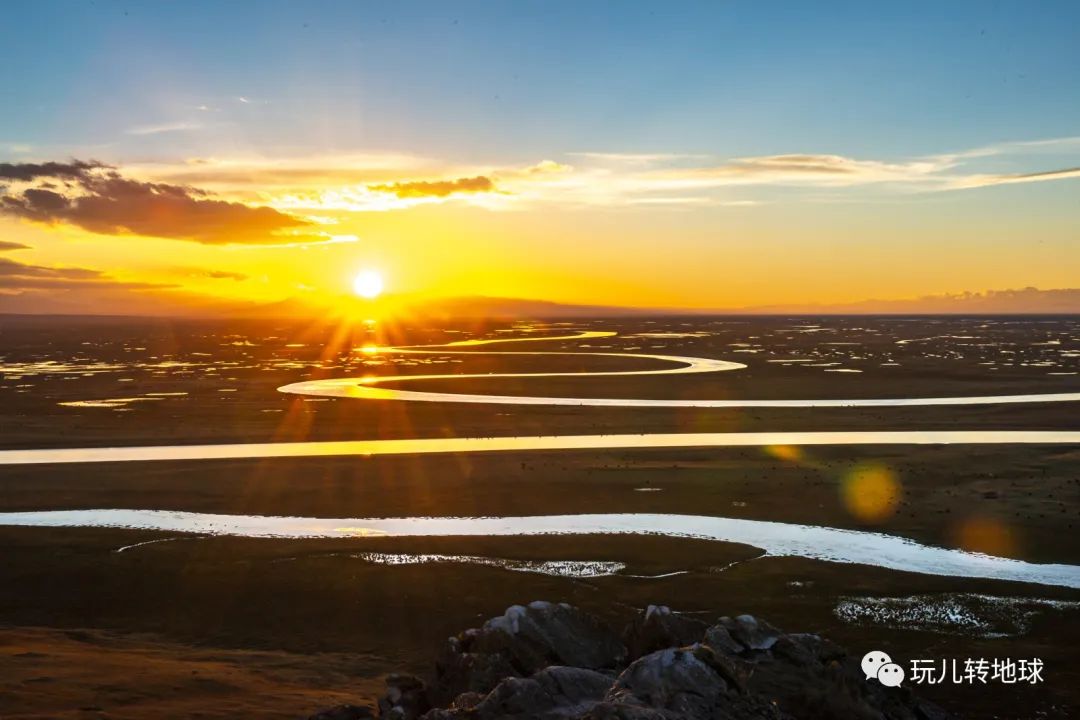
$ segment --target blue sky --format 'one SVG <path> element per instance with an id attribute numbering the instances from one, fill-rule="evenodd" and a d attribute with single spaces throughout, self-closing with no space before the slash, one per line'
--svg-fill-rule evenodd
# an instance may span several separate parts
<path id="1" fill-rule="evenodd" d="M 1076 287 L 1080 274 L 1080 2 L 723 2 L 666 4 L 619 2 L 97 2 L 10 3 L 0 33 L 10 64 L 0 84 L 0 260 L 18 256 L 21 270 L 0 280 L 0 294 L 89 293 L 115 282 L 111 303 L 127 304 L 121 291 L 184 293 L 186 298 L 240 297 L 271 301 L 306 293 L 340 293 L 357 269 L 378 267 L 393 290 L 439 295 L 486 294 L 594 303 L 695 307 L 830 303 L 1024 287 Z M 74 160 L 105 162 L 109 167 L 51 167 L 52 177 L 33 164 Z"/>
<path id="2" fill-rule="evenodd" d="M 5 9 L 3 42 L 17 69 L 0 79 L 3 105 L 19 110 L 0 117 L 0 142 L 37 146 L 106 145 L 117 155 L 163 150 L 182 153 L 193 138 L 118 137 L 131 128 L 197 121 L 222 124 L 218 143 L 240 142 L 227 125 L 242 126 L 243 143 L 282 150 L 392 148 L 475 161 L 579 151 L 706 152 L 729 156 L 811 151 L 889 157 L 936 153 L 1005 141 L 1073 136 L 1079 126 L 1080 4 L 1071 2 L 829 3 L 693 3 L 662 7 L 656 3 L 133 3 L 15 3 Z M 236 97 L 253 101 L 238 108 Z"/>

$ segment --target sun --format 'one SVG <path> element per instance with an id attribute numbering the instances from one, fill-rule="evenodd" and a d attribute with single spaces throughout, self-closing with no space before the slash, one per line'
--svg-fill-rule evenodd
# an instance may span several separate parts
<path id="1" fill-rule="evenodd" d="M 384 281 L 382 275 L 376 270 L 367 269 L 360 272 L 356 275 L 353 281 L 353 291 L 357 296 L 368 299 L 373 299 L 379 296 L 384 290 Z"/>

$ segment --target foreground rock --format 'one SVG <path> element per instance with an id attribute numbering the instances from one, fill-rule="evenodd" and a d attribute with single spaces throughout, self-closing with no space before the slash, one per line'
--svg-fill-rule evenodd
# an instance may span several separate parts
<path id="1" fill-rule="evenodd" d="M 628 625 L 620 638 L 591 615 L 569 605 L 539 602 L 509 608 L 503 615 L 449 639 L 437 663 L 435 681 L 429 686 L 413 676 L 390 675 L 387 694 L 379 704 L 379 717 L 400 720 L 803 720 L 946 720 L 951 716 L 903 688 L 887 688 L 861 674 L 858 658 L 815 634 L 786 633 L 753 616 L 722 617 L 713 625 L 675 613 L 665 606 L 651 606 Z M 337 716 L 323 713 L 310 720 L 336 720 Z M 342 714 L 342 718 L 365 716 Z"/>
<path id="2" fill-rule="evenodd" d="M 615 670 L 626 662 L 626 649 L 619 637 L 594 617 L 569 605 L 534 601 L 527 606 L 512 606 L 501 616 L 489 620 L 480 628 L 467 630 L 450 639 L 437 661 L 435 697 L 447 704 L 460 694 L 470 692 L 489 693 L 505 678 L 530 676 L 552 665 L 594 670 Z"/>
<path id="3" fill-rule="evenodd" d="M 661 649 L 689 645 L 701 640 L 709 626 L 706 622 L 677 614 L 665 606 L 649 605 L 644 614 L 630 623 L 622 634 L 631 660 Z"/>

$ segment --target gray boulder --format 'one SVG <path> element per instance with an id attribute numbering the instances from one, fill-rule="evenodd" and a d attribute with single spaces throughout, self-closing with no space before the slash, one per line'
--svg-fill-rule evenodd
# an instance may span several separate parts
<path id="1" fill-rule="evenodd" d="M 661 605 L 649 605 L 645 612 L 637 616 L 624 630 L 623 639 L 628 651 L 628 659 L 634 660 L 660 649 L 685 646 L 700 642 L 709 626 L 705 622 L 673 612 L 669 607 Z"/>
<path id="2" fill-rule="evenodd" d="M 395 720 L 416 720 L 430 709 L 431 705 L 427 687 L 423 680 L 415 676 L 397 673 L 386 676 L 387 693 L 379 701 L 379 717 Z"/>
<path id="3" fill-rule="evenodd" d="M 874 681 L 867 681 L 859 668 L 859 657 L 850 656 L 841 647 L 814 634 L 780 633 L 774 638 L 769 637 L 769 650 L 748 652 L 748 657 L 736 659 L 748 669 L 746 688 L 752 695 L 769 699 L 785 712 L 799 718 L 813 718 L 821 720 L 922 720 L 943 719 L 949 717 L 941 709 L 916 697 L 907 687 L 887 688 Z M 759 621 L 757 627 L 765 625 Z"/>
<path id="4" fill-rule="evenodd" d="M 714 629 L 714 634 L 724 631 L 740 646 L 746 650 L 768 650 L 774 645 L 781 635 L 781 631 L 764 621 L 759 620 L 753 616 L 744 614 L 733 618 L 721 617 Z"/>
<path id="5" fill-rule="evenodd" d="M 727 682 L 689 649 L 668 648 L 654 652 L 635 661 L 618 677 L 607 698 L 611 702 L 672 711 L 706 717 L 710 709 L 720 704 L 728 697 L 729 689 Z"/>
<path id="6" fill-rule="evenodd" d="M 635 661 L 620 675 L 606 697 L 609 706 L 623 705 L 660 712 L 660 716 L 672 720 L 739 720 L 743 718 L 785 718 L 773 704 L 745 692 L 747 675 L 736 660 L 707 646 L 694 645 L 682 648 L 669 648 L 652 653 Z M 593 716 L 603 717 L 605 713 L 619 713 L 614 707 L 594 708 Z"/>
<path id="7" fill-rule="evenodd" d="M 479 720 L 569 720 L 579 717 L 601 700 L 611 686 L 613 679 L 610 675 L 591 670 L 561 666 L 545 668 L 527 679 L 509 678 L 502 681 L 475 709 L 475 717 Z"/>
<path id="8" fill-rule="evenodd" d="M 613 681 L 613 676 L 591 670 L 561 666 L 554 666 L 543 669 L 528 678 L 508 677 L 503 680 L 481 701 L 472 705 L 473 693 L 462 702 L 462 696 L 447 710 L 434 710 L 423 716 L 423 720 L 543 720 L 576 720 L 603 699 Z"/>
<path id="9" fill-rule="evenodd" d="M 465 692 L 489 692 L 505 677 L 528 677 L 552 664 L 595 670 L 614 669 L 622 664 L 627 651 L 617 636 L 594 617 L 572 606 L 562 603 L 533 602 L 527 606 L 513 605 L 501 616 L 488 620 L 481 628 L 469 630 L 451 638 L 437 662 L 436 672 L 441 698 L 449 699 Z"/>

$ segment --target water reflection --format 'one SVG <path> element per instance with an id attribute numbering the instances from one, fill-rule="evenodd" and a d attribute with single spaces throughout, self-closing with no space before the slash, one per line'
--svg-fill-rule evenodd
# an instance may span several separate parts
<path id="1" fill-rule="evenodd" d="M 232 459 L 284 457 L 347 456 L 598 449 L 630 449 L 830 445 L 959 444 L 1080 444 L 1080 430 L 968 430 L 961 431 L 752 432 L 710 433 L 671 433 L 439 438 L 302 442 L 78 448 L 21 449 L 0 451 L 0 465 Z"/>
<path id="2" fill-rule="evenodd" d="M 755 520 L 686 515 L 639 513 L 562 515 L 519 517 L 489 517 L 323 518 L 228 515 L 156 510 L 102 509 L 0 513 L 0 526 L 124 528 L 155 531 L 270 538 L 306 538 L 446 536 L 469 536 L 473 537 L 599 534 L 655 535 L 745 544 L 758 548 L 773 557 L 798 557 L 830 562 L 871 565 L 894 570 L 941 576 L 991 579 L 1080 588 L 1080 565 L 1041 564 L 919 544 L 909 539 L 872 532 Z"/>
<path id="3" fill-rule="evenodd" d="M 1080 392 L 978 396 L 904 398 L 792 399 L 682 399 L 591 398 L 519 396 L 413 391 L 375 386 L 379 384 L 436 380 L 565 377 L 639 376 L 719 372 L 746 369 L 746 364 L 709 358 L 631 353 L 515 351 L 511 352 L 475 351 L 452 351 L 445 348 L 515 342 L 558 341 L 615 336 L 615 332 L 588 331 L 569 336 L 504 338 L 458 341 L 442 345 L 387 347 L 366 346 L 360 350 L 367 355 L 398 354 L 572 356 L 613 357 L 674 363 L 677 367 L 645 370 L 468 374 L 394 375 L 323 379 L 293 383 L 277 388 L 280 392 L 300 395 L 398 401 L 561 406 L 703 408 L 779 407 L 790 408 L 833 407 L 893 407 L 1035 403 L 1080 401 Z M 831 372 L 858 373 L 863 371 L 850 368 L 829 368 Z"/>

